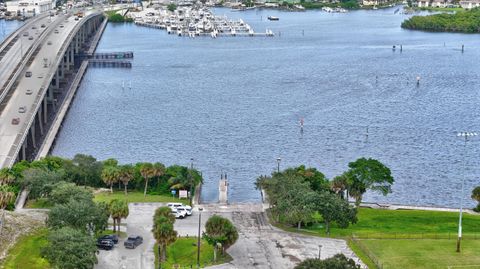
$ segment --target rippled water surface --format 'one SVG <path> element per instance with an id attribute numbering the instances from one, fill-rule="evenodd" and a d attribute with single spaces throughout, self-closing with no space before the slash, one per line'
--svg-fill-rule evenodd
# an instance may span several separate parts
<path id="1" fill-rule="evenodd" d="M 271 173 L 276 167 L 276 157 L 282 157 L 281 168 L 303 164 L 316 167 L 331 178 L 345 171 L 349 162 L 363 156 L 379 159 L 390 167 L 396 180 L 392 194 L 386 197 L 372 193 L 367 193 L 366 200 L 394 203 L 458 207 L 463 155 L 466 162 L 466 202 L 473 206 L 469 193 L 474 185 L 479 185 L 479 138 L 470 142 L 464 152 L 463 142 L 455 133 L 464 130 L 479 130 L 480 40 L 478 35 L 415 32 L 400 29 L 400 24 L 407 15 L 393 14 L 394 9 L 351 12 L 347 14 L 330 14 L 314 11 L 299 13 L 266 10 L 241 12 L 218 9 L 216 13 L 243 19 L 258 31 L 272 29 L 278 35 L 274 38 L 183 38 L 168 35 L 162 30 L 138 27 L 132 24 L 108 25 L 98 49 L 102 51 L 134 51 L 133 69 L 89 69 L 61 131 L 52 154 L 70 157 L 79 152 L 91 154 L 101 159 L 115 157 L 122 162 L 155 161 L 188 165 L 191 157 L 206 179 L 202 198 L 208 202 L 217 200 L 217 183 L 222 171 L 227 172 L 231 185 L 229 197 L 232 201 L 256 201 L 260 197 L 253 184 L 257 176 Z M 304 134 L 300 133 L 298 120 L 303 117 L 305 122 Z M 270 15 L 281 17 L 279 22 L 271 22 L 265 19 Z M 392 44 L 403 44 L 403 50 L 392 51 Z M 420 87 L 415 82 L 417 75 L 421 77 Z M 463 55 L 460 50 L 463 43 L 466 49 Z"/>

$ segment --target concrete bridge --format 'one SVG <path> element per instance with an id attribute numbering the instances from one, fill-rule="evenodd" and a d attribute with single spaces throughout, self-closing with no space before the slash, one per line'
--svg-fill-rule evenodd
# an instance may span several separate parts
<path id="1" fill-rule="evenodd" d="M 10 167 L 17 161 L 35 159 L 39 152 L 45 156 L 48 152 L 53 139 L 51 133 L 51 124 L 55 128 L 59 129 L 58 118 L 60 113 L 67 113 L 61 109 L 66 101 L 68 105 L 88 65 L 85 59 L 76 56 L 94 52 L 101 35 L 106 24 L 106 19 L 101 11 L 92 10 L 86 10 L 83 18 L 77 18 L 69 13 L 52 16 L 44 15 L 27 20 L 24 25 L 5 39 L 0 45 L 0 168 Z"/>

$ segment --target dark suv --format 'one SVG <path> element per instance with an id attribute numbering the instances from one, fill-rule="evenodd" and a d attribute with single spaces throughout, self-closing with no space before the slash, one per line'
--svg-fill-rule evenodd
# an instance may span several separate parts
<path id="1" fill-rule="evenodd" d="M 140 236 L 129 236 L 125 242 L 124 241 L 124 246 L 127 248 L 135 249 L 138 246 L 143 243 L 143 238 Z"/>
<path id="2" fill-rule="evenodd" d="M 105 235 L 99 238 L 98 237 L 98 241 L 103 240 L 110 240 L 114 242 L 114 244 L 118 244 L 118 242 L 119 240 L 117 235 L 113 234 L 109 235 Z"/>
<path id="3" fill-rule="evenodd" d="M 98 241 L 97 239 L 97 244 L 96 244 L 98 248 L 106 250 L 110 250 L 113 249 L 114 245 L 114 242 L 112 240 L 108 239 L 99 239 Z"/>

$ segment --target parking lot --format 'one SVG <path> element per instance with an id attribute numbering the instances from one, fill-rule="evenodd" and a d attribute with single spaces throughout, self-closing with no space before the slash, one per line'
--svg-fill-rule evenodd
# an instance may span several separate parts
<path id="1" fill-rule="evenodd" d="M 354 253 L 349 249 L 344 240 L 307 236 L 283 231 L 271 226 L 268 222 L 261 204 L 218 205 L 212 204 L 208 205 L 200 205 L 203 209 L 202 216 L 202 230 L 207 219 L 214 214 L 222 215 L 232 220 L 239 232 L 239 240 L 227 251 L 233 258 L 232 263 L 211 267 L 217 269 L 243 268 L 288 269 L 293 268 L 295 263 L 306 258 L 313 258 L 318 257 L 320 245 L 322 258 L 330 257 L 337 253 L 341 253 L 358 261 Z M 143 243 L 135 249 L 126 249 L 123 245 L 124 240 L 120 240 L 118 245 L 111 251 L 100 250 L 99 261 L 95 268 L 100 269 L 154 269 L 154 258 L 153 247 L 155 243 L 151 232 L 153 215 L 156 208 L 166 204 L 158 203 L 129 204 L 130 215 L 125 222 L 127 235 L 139 235 L 143 237 Z M 196 236 L 198 232 L 199 213 L 198 208 L 194 208 L 192 216 L 182 219 L 177 219 L 175 223 L 175 229 L 180 236 Z"/>

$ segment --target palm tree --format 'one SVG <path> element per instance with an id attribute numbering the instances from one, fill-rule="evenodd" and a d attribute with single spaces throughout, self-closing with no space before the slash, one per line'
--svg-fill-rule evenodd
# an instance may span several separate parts
<path id="1" fill-rule="evenodd" d="M 172 211 L 169 207 L 163 206 L 165 207 L 160 207 L 156 209 L 154 216 L 155 216 L 154 218 L 160 217 L 162 216 L 166 218 L 167 220 L 173 224 L 175 221 L 175 217 L 173 213 L 172 215 Z"/>
<path id="2" fill-rule="evenodd" d="M 5 215 L 4 211 L 7 206 L 12 202 L 14 201 L 15 197 L 15 193 L 13 187 L 9 185 L 0 185 L 0 208 L 2 211 L 2 217 L 0 225 L 0 236 L 1 234 L 3 229 L 4 219 L 4 215 Z"/>
<path id="3" fill-rule="evenodd" d="M 121 165 L 119 179 L 124 185 L 125 195 L 128 195 L 128 193 L 127 189 L 129 181 L 131 181 L 134 177 L 134 170 L 132 166 L 127 164 L 122 166 Z"/>
<path id="4" fill-rule="evenodd" d="M 165 167 L 162 163 L 157 162 L 153 164 L 154 177 L 157 178 L 157 182 L 160 178 L 160 177 L 164 175 L 165 173 L 166 168 Z"/>
<path id="5" fill-rule="evenodd" d="M 113 192 L 113 184 L 117 182 L 119 177 L 119 173 L 120 171 L 118 167 L 116 166 L 105 166 L 102 171 L 101 176 L 106 185 L 110 186 L 110 190 L 112 194 Z"/>
<path id="6" fill-rule="evenodd" d="M 152 231 L 153 234 L 158 246 L 158 260 L 159 268 L 161 268 L 161 262 L 166 260 L 166 250 L 167 246 L 175 241 L 178 233 L 174 230 L 173 225 L 175 219 L 170 217 L 172 215 L 168 207 L 164 207 L 162 208 L 158 208 L 155 213 L 153 220 L 154 223 Z M 168 211 L 168 218 L 164 215 Z"/>
<path id="7" fill-rule="evenodd" d="M 148 185 L 148 179 L 154 177 L 154 173 L 153 166 L 151 163 L 142 163 L 141 165 L 140 163 L 140 167 L 139 171 L 141 175 L 144 179 L 145 180 L 144 197 L 146 196 Z"/>
<path id="8" fill-rule="evenodd" d="M 0 170 L 0 185 L 4 185 L 12 183 L 16 178 L 15 174 L 13 170 L 8 168 L 4 168 Z"/>
<path id="9" fill-rule="evenodd" d="M 128 203 L 124 200 L 114 199 L 110 201 L 108 208 L 110 214 L 114 222 L 113 225 L 113 230 L 115 233 L 116 229 L 116 224 L 118 227 L 118 232 L 120 232 L 120 226 L 122 217 L 123 218 L 127 218 L 129 214 L 129 212 Z"/>

